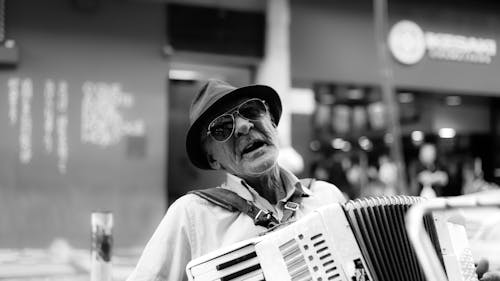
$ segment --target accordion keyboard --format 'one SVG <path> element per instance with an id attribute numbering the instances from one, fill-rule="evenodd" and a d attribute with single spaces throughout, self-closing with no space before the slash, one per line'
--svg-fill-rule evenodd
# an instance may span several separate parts
<path id="1" fill-rule="evenodd" d="M 254 281 L 261 281 L 265 280 L 255 249 L 254 245 L 251 241 L 250 243 L 238 244 L 230 250 L 221 255 L 216 254 L 208 257 L 205 261 L 191 267 L 189 273 L 193 277 L 193 280 L 209 280 L 232 281 L 239 281 L 243 280 Z"/>
<path id="2" fill-rule="evenodd" d="M 405 229 L 405 215 L 411 205 L 420 202 L 422 198 L 406 196 L 393 196 L 389 197 L 368 198 L 349 201 L 345 204 L 332 204 L 318 209 L 295 222 L 257 238 L 246 240 L 191 261 L 185 269 L 190 281 L 226 281 L 230 280 L 271 281 L 399 281 L 425 281 L 425 275 L 411 244 Z M 473 258 L 467 245 L 466 237 L 461 225 L 453 223 L 438 215 L 432 214 L 424 219 L 425 226 L 442 265 L 446 269 L 449 280 L 478 281 L 474 269 Z"/>

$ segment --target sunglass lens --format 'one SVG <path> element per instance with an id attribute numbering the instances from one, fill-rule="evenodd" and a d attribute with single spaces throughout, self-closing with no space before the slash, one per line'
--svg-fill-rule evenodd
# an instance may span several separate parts
<path id="1" fill-rule="evenodd" d="M 233 130 L 233 124 L 234 124 L 232 115 L 227 114 L 225 115 L 220 116 L 212 121 L 209 127 L 210 133 L 210 134 L 215 140 L 219 141 L 223 141 L 227 140 L 230 136 Z"/>
<path id="2" fill-rule="evenodd" d="M 248 119 L 255 120 L 257 120 L 261 118 L 266 114 L 267 110 L 265 104 L 260 100 L 249 100 L 240 106 L 239 110 L 239 114 L 244 117 Z"/>

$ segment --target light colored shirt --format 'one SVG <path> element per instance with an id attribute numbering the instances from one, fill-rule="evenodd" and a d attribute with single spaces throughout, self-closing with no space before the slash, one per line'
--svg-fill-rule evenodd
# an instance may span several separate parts
<path id="1" fill-rule="evenodd" d="M 225 246 L 247 239 L 255 237 L 267 230 L 263 227 L 254 225 L 254 220 L 244 213 L 229 211 L 211 203 L 194 194 L 188 194 L 181 197 L 172 204 L 144 249 L 136 267 L 126 281 L 140 281 L 144 280 L 153 281 L 162 280 L 171 281 L 188 280 L 184 269 L 189 261 Z M 322 206 L 337 202 L 342 203 L 346 201 L 341 192 L 332 184 L 317 180 L 309 189 L 301 185 L 300 181 L 291 173 L 282 169 L 281 176 L 285 186 L 286 196 L 275 205 L 271 204 L 240 178 L 228 174 L 226 182 L 218 187 L 231 190 L 263 210 L 271 211 L 279 221 L 283 215 L 283 205 L 296 191 L 304 195 L 299 207 L 293 218 L 297 220 L 305 215 Z"/>

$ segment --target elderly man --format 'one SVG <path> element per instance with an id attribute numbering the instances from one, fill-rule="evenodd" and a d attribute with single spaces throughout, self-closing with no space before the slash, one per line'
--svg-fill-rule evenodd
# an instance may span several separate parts
<path id="1" fill-rule="evenodd" d="M 237 212 L 214 203 L 214 196 L 204 196 L 200 193 L 184 195 L 172 204 L 148 243 L 135 269 L 128 280 L 164 280 L 173 281 L 186 279 L 185 268 L 190 260 L 227 245 L 257 236 L 276 224 L 297 220 L 317 208 L 335 202 L 345 202 L 344 197 L 336 187 L 326 182 L 318 181 L 305 185 L 291 173 L 277 163 L 279 144 L 277 128 L 281 115 L 282 108 L 279 96 L 272 88 L 262 85 L 254 85 L 238 88 L 217 80 L 209 80 L 202 88 L 193 101 L 190 111 L 190 126 L 186 140 L 186 147 L 189 158 L 194 165 L 201 169 L 224 170 L 227 174 L 227 180 L 215 190 L 233 194 L 248 206 Z"/>

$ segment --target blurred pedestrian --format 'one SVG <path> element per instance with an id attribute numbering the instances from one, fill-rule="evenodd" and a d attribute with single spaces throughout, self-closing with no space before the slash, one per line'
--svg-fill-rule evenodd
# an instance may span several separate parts
<path id="1" fill-rule="evenodd" d="M 449 180 L 448 173 L 444 167 L 439 163 L 436 146 L 430 143 L 426 143 L 421 146 L 419 152 L 418 159 L 411 164 L 409 169 L 410 185 L 410 190 L 411 194 L 430 198 L 440 196 L 442 196 Z"/>
<path id="2" fill-rule="evenodd" d="M 388 155 L 384 154 L 378 158 L 379 166 L 378 175 L 379 179 L 385 186 L 384 195 L 397 195 L 397 184 L 398 176 L 397 165 L 392 161 Z"/>

